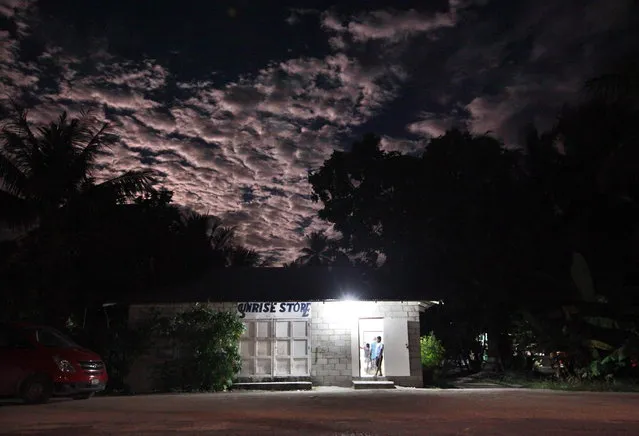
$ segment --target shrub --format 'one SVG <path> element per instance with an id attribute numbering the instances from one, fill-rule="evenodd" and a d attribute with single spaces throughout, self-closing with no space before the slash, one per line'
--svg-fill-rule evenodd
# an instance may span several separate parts
<path id="1" fill-rule="evenodd" d="M 157 332 L 160 338 L 166 339 L 177 352 L 177 356 L 156 367 L 156 375 L 165 391 L 215 391 L 224 390 L 231 386 L 233 379 L 241 367 L 241 358 L 239 352 L 239 340 L 245 326 L 234 313 L 227 312 L 217 312 L 205 305 L 197 304 L 188 310 L 169 317 L 157 318 Z"/>
<path id="2" fill-rule="evenodd" d="M 420 339 L 420 347 L 422 367 L 426 369 L 432 369 L 440 367 L 445 357 L 445 349 L 443 346 L 441 341 L 435 336 L 433 332 L 430 332 L 430 334 L 426 336 L 422 336 Z"/>

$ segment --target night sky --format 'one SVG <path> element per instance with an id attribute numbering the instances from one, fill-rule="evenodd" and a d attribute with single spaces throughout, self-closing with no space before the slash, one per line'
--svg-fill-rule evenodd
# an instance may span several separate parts
<path id="1" fill-rule="evenodd" d="M 174 191 L 176 202 L 216 216 L 237 227 L 243 243 L 279 260 L 291 260 L 303 242 L 302 235 L 327 227 L 315 217 L 319 205 L 311 203 L 306 171 L 319 167 L 335 148 L 342 148 L 367 130 L 382 135 L 385 149 L 413 152 L 426 137 L 443 133 L 447 128 L 458 124 L 478 133 L 493 132 L 511 146 L 516 146 L 520 126 L 532 121 L 542 128 L 549 126 L 562 103 L 575 100 L 583 80 L 601 71 L 609 60 L 629 50 L 637 42 L 638 12 L 635 0 L 517 0 L 351 1 L 334 3 L 322 1 L 118 0 L 0 0 L 0 99 L 16 98 L 30 107 L 33 122 L 46 122 L 65 109 L 76 115 L 82 108 L 110 122 L 122 141 L 103 162 L 105 175 L 150 166 L 163 174 L 162 184 Z"/>

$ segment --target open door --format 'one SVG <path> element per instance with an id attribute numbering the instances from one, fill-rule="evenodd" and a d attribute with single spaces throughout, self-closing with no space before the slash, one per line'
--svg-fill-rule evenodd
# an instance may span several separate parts
<path id="1" fill-rule="evenodd" d="M 371 361 L 370 357 L 367 358 L 366 345 L 368 345 L 368 356 L 370 356 L 370 347 L 376 340 L 378 336 L 384 337 L 383 328 L 384 330 L 384 322 L 382 318 L 363 318 L 359 320 L 359 365 L 360 370 L 358 375 L 361 377 L 372 377 L 375 372 L 375 362 Z M 384 369 L 384 362 L 382 367 Z"/>
<path id="2" fill-rule="evenodd" d="M 408 335 L 408 324 L 406 319 L 394 319 L 384 318 L 384 337 L 382 338 L 384 345 L 384 364 L 385 370 L 384 375 L 389 376 L 410 376 L 409 340 Z"/>

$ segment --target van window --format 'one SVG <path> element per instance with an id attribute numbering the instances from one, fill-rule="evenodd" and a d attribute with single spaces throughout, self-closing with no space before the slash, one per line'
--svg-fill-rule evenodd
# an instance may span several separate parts
<path id="1" fill-rule="evenodd" d="M 79 348 L 79 346 L 72 340 L 53 328 L 43 327 L 38 327 L 36 328 L 31 328 L 35 336 L 36 341 L 43 346 L 53 348 Z"/>

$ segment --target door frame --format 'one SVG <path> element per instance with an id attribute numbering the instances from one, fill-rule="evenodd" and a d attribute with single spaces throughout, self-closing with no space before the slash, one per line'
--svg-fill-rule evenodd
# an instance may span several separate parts
<path id="1" fill-rule="evenodd" d="M 381 316 L 365 316 L 363 317 L 358 317 L 356 320 L 356 327 L 353 329 L 355 334 L 351 336 L 355 336 L 355 345 L 352 349 L 356 351 L 352 360 L 356 360 L 357 364 L 356 366 L 354 361 L 353 364 L 353 377 L 372 377 L 374 376 L 362 376 L 362 366 L 360 345 L 364 342 L 361 336 L 361 328 L 360 328 L 362 320 L 377 320 L 381 321 L 381 335 L 384 339 L 384 321 L 385 317 Z M 384 363 L 382 360 L 382 367 Z"/>

